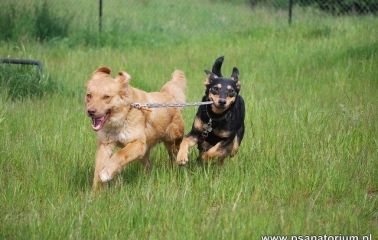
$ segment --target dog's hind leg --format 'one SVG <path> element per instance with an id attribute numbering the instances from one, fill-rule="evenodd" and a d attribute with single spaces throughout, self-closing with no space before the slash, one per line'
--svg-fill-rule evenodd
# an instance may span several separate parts
<path id="1" fill-rule="evenodd" d="M 151 171 L 152 165 L 152 164 L 149 157 L 150 157 L 150 150 L 148 150 L 141 160 L 141 162 L 144 166 L 145 168 L 145 172 L 148 173 Z"/>
<path id="2" fill-rule="evenodd" d="M 169 157 L 169 158 L 171 162 L 175 159 L 175 154 L 176 156 L 175 152 L 176 148 L 175 149 L 174 143 L 170 142 L 164 142 L 164 144 L 167 150 Z"/>
<path id="3" fill-rule="evenodd" d="M 182 114 L 176 113 L 172 119 L 172 123 L 167 127 L 166 132 L 166 136 L 164 142 L 165 146 L 167 149 L 170 159 L 173 163 L 179 150 L 180 144 L 182 140 L 184 133 L 184 123 L 181 115 Z"/>
<path id="4" fill-rule="evenodd" d="M 175 142 L 182 139 L 184 134 L 184 122 L 182 117 L 180 113 L 178 111 L 172 118 L 171 122 L 167 127 L 165 133 L 166 135 L 165 140 L 169 142 Z M 177 143 L 180 144 L 180 143 L 181 142 Z"/>
<path id="5" fill-rule="evenodd" d="M 178 138 L 173 141 L 168 141 L 164 142 L 164 144 L 166 148 L 169 155 L 170 161 L 173 163 L 175 161 L 177 154 L 179 150 L 180 144 L 182 142 L 182 138 Z"/>

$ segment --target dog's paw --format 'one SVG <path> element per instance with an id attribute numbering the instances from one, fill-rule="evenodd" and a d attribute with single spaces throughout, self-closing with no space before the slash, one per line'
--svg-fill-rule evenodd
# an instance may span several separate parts
<path id="1" fill-rule="evenodd" d="M 179 152 L 177 156 L 176 163 L 176 164 L 180 165 L 184 165 L 187 164 L 188 160 L 188 156 L 189 155 L 185 154 Z"/>
<path id="2" fill-rule="evenodd" d="M 211 156 L 210 158 L 210 155 L 206 152 L 202 154 L 201 157 L 202 160 L 206 161 L 210 160 Z"/>
<path id="3" fill-rule="evenodd" d="M 215 158 L 216 158 L 213 154 L 208 151 L 209 152 L 205 152 L 201 155 L 201 159 L 204 161 L 209 161 Z"/>
<path id="4" fill-rule="evenodd" d="M 99 175 L 101 182 L 106 183 L 104 182 L 109 182 L 112 178 L 108 171 L 105 169 L 103 169 L 99 174 Z"/>

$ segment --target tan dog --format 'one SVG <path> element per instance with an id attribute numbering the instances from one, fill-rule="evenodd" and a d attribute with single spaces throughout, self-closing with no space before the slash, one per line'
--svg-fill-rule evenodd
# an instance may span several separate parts
<path id="1" fill-rule="evenodd" d="M 108 182 L 118 173 L 122 170 L 125 165 L 135 160 L 140 160 L 145 164 L 146 168 L 150 167 L 149 153 L 152 147 L 160 141 L 164 142 L 172 161 L 176 154 L 184 133 L 184 123 L 179 109 L 175 108 L 163 108 L 143 110 L 133 108 L 129 105 L 136 102 L 141 103 L 162 103 L 185 102 L 186 77 L 182 71 L 176 70 L 172 75 L 172 79 L 165 84 L 159 92 L 154 92 L 148 93 L 138 89 L 131 87 L 129 83 L 131 78 L 129 74 L 125 72 L 121 72 L 114 78 L 110 75 L 111 71 L 108 67 L 101 67 L 96 70 L 87 84 L 86 103 L 86 107 L 88 115 L 92 120 L 92 128 L 97 132 L 98 140 L 95 169 L 93 183 L 93 189 L 97 189 L 101 183 Z M 113 153 L 115 146 L 121 146 L 121 149 Z"/>

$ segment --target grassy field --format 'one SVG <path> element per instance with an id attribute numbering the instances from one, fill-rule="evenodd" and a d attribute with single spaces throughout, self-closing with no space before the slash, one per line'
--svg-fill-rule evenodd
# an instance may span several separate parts
<path id="1" fill-rule="evenodd" d="M 88 29 L 79 27 L 80 18 L 75 15 L 69 37 L 41 43 L 25 38 L 15 41 L 3 41 L 0 45 L 0 56 L 40 59 L 45 65 L 45 73 L 60 86 L 59 90 L 41 97 L 11 100 L 5 88 L 0 90 L 0 239 L 256 239 L 265 234 L 298 235 L 362 235 L 371 234 L 375 240 L 378 234 L 378 18 L 369 16 L 355 16 L 333 17 L 316 12 L 297 9 L 293 26 L 287 26 L 286 13 L 261 8 L 253 10 L 242 4 L 231 4 L 224 1 L 205 1 L 181 2 L 165 1 L 130 1 L 129 11 L 117 11 L 121 8 L 115 4 L 105 12 L 109 17 L 105 24 L 105 31 L 99 40 L 88 30 L 98 25 L 85 16 L 82 21 L 88 23 Z M 145 174 L 141 164 L 132 163 L 97 196 L 91 194 L 96 138 L 84 111 L 84 85 L 92 72 L 100 65 L 110 66 L 114 71 L 125 70 L 131 73 L 133 86 L 149 91 L 158 90 L 176 68 L 184 70 L 188 79 L 188 101 L 199 101 L 203 92 L 204 69 L 210 68 L 215 58 L 225 55 L 224 73 L 230 72 L 233 66 L 240 68 L 242 85 L 241 93 L 246 102 L 246 134 L 238 155 L 232 159 L 228 159 L 223 167 L 201 165 L 195 161 L 197 152 L 193 149 L 188 167 L 180 167 L 170 164 L 165 149 L 160 145 L 152 152 L 153 168 L 151 174 Z M 196 109 L 183 110 L 187 132 L 191 125 Z M 86 16 L 97 7 L 86 0 L 88 7 L 81 14 Z"/>

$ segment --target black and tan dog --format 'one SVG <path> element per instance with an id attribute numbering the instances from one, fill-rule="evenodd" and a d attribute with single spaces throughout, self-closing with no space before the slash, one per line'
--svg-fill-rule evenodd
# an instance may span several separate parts
<path id="1" fill-rule="evenodd" d="M 188 161 L 188 156 L 189 148 L 197 144 L 200 154 L 201 160 L 209 160 L 217 157 L 222 164 L 226 157 L 235 155 L 240 145 L 244 135 L 244 129 L 245 107 L 243 98 L 239 94 L 240 89 L 239 74 L 238 68 L 234 67 L 230 78 L 222 77 L 221 68 L 224 57 L 219 57 L 215 62 L 211 71 L 205 70 L 207 77 L 205 82 L 206 90 L 202 101 L 213 101 L 213 105 L 203 105 L 199 107 L 191 130 L 181 143 L 176 162 L 180 165 L 185 165 Z"/>

